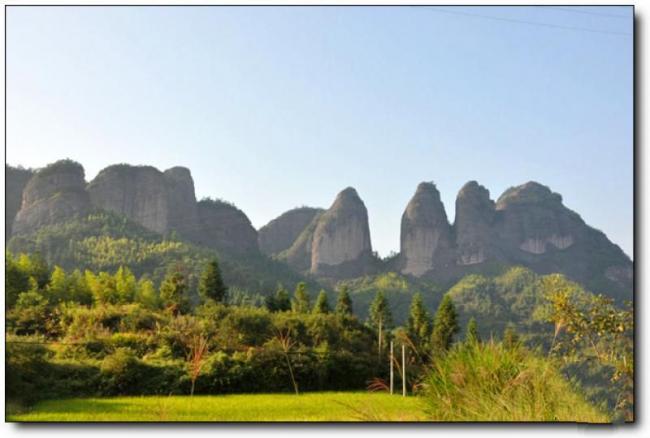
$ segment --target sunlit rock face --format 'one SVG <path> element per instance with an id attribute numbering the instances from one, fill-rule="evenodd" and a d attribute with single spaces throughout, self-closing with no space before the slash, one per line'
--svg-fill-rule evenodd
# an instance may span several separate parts
<path id="1" fill-rule="evenodd" d="M 453 256 L 452 230 L 447 220 L 447 216 L 438 191 L 433 183 L 421 183 L 418 187 L 415 194 L 408 204 L 402 217 L 401 226 L 401 247 L 402 273 L 419 277 L 432 270 L 447 264 L 449 258 Z"/>
<path id="2" fill-rule="evenodd" d="M 320 216 L 314 230 L 311 248 L 311 269 L 312 274 L 336 277 L 345 277 L 361 275 L 367 271 L 372 251 L 368 222 L 368 214 L 365 206 L 354 188 L 347 188 L 340 192 L 331 207 Z"/>
<path id="3" fill-rule="evenodd" d="M 120 164 L 104 168 L 87 187 L 93 204 L 103 209 L 121 214 L 151 230 L 164 234 L 174 231 L 186 238 L 193 238 L 198 231 L 198 214 L 192 176 L 187 168 L 175 167 L 163 172 L 151 166 L 135 166 Z"/>
<path id="4" fill-rule="evenodd" d="M 86 215 L 91 209 L 90 201 L 85 188 L 86 184 L 83 167 L 78 163 L 68 160 L 63 160 L 54 163 L 40 170 L 33 175 L 23 190 L 21 207 L 16 216 L 13 226 L 13 235 L 32 233 L 42 226 L 58 223 L 74 217 Z"/>
<path id="5" fill-rule="evenodd" d="M 573 212 L 564 207 L 561 196 L 553 192 L 547 187 L 534 182 L 530 182 L 507 190 L 499 199 L 496 206 L 499 216 L 498 233 L 504 243 L 530 254 L 539 255 L 547 253 L 551 248 L 555 250 L 565 250 L 574 244 L 576 236 L 583 224 L 581 219 Z"/>
<path id="6" fill-rule="evenodd" d="M 300 207 L 288 211 L 271 221 L 266 225 L 259 229 L 258 234 L 258 241 L 260 250 L 265 254 L 270 255 L 275 255 L 289 249 L 316 216 L 324 211 L 322 209 L 306 207 Z"/>
<path id="7" fill-rule="evenodd" d="M 456 264 L 464 266 L 480 264 L 486 261 L 492 252 L 495 244 L 493 229 L 495 214 L 495 204 L 490 198 L 489 191 L 475 181 L 470 181 L 463 186 L 456 197 L 456 211 L 454 227 L 456 250 Z"/>
<path id="8" fill-rule="evenodd" d="M 11 237 L 13 224 L 16 216 L 22 205 L 23 191 L 27 184 L 34 174 L 34 171 L 30 169 L 18 168 L 7 165 L 5 165 L 5 183 L 6 181 L 5 192 L 6 196 L 5 201 L 5 242 Z"/>

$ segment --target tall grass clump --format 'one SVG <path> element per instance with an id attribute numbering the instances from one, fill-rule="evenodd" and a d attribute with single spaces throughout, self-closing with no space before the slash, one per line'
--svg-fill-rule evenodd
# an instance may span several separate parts
<path id="1" fill-rule="evenodd" d="M 544 421 L 556 421 L 602 423 L 611 421 L 609 417 L 592 406 L 562 377 L 552 362 L 529 351 L 519 345 L 509 345 L 490 341 L 485 343 L 475 342 L 456 344 L 448 353 L 436 358 L 425 380 L 426 415 L 433 421 L 517 421 L 521 422 Z"/>

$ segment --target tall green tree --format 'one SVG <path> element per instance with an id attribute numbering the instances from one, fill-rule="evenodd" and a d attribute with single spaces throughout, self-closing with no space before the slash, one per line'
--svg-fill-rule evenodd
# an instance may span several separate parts
<path id="1" fill-rule="evenodd" d="M 160 303 L 160 299 L 152 281 L 147 278 L 141 278 L 138 283 L 138 287 L 136 295 L 135 301 L 141 304 L 145 307 L 151 309 L 157 309 Z"/>
<path id="2" fill-rule="evenodd" d="M 335 314 L 339 316 L 353 316 L 353 305 L 347 286 L 343 286 L 340 290 L 337 298 L 337 302 L 335 308 Z"/>
<path id="3" fill-rule="evenodd" d="M 274 312 L 282 312 L 286 311 L 291 310 L 291 300 L 288 292 L 282 284 L 278 284 L 278 286 L 275 294 L 267 296 L 265 300 L 265 305 L 269 311 Z"/>
<path id="4" fill-rule="evenodd" d="M 5 293 L 6 299 L 5 303 L 7 308 L 10 308 L 14 306 L 20 293 L 28 291 L 30 287 L 29 280 L 29 275 L 22 270 L 20 268 L 18 264 L 10 252 L 6 251 L 5 256 Z"/>
<path id="5" fill-rule="evenodd" d="M 310 309 L 310 302 L 309 297 L 306 285 L 303 281 L 297 284 L 294 294 L 294 298 L 292 301 L 292 311 L 296 313 L 309 313 Z"/>
<path id="6" fill-rule="evenodd" d="M 315 314 L 327 314 L 330 312 L 330 308 L 327 295 L 325 290 L 321 290 L 318 296 L 312 311 Z"/>
<path id="7" fill-rule="evenodd" d="M 188 291 L 189 289 L 186 278 L 183 273 L 177 270 L 174 270 L 167 274 L 160 287 L 160 298 L 165 307 L 175 314 L 186 312 L 189 308 Z"/>
<path id="8" fill-rule="evenodd" d="M 199 293 L 202 299 L 205 300 L 211 299 L 217 302 L 221 302 L 222 303 L 226 301 L 228 289 L 224 282 L 217 259 L 212 259 L 206 266 L 201 275 L 199 282 Z"/>
<path id="9" fill-rule="evenodd" d="M 480 343 L 481 341 L 478 329 L 477 322 L 473 316 L 469 321 L 467 325 L 465 339 L 466 344 L 473 344 Z"/>
<path id="10" fill-rule="evenodd" d="M 434 356 L 442 354 L 448 350 L 452 344 L 454 335 L 459 331 L 458 322 L 458 315 L 450 295 L 445 295 L 435 315 L 433 329 L 431 339 L 431 344 L 432 352 Z"/>
<path id="11" fill-rule="evenodd" d="M 124 266 L 120 266 L 114 275 L 115 287 L 118 297 L 119 303 L 130 303 L 134 301 L 137 290 L 137 282 L 136 278 L 129 268 Z"/>
<path id="12" fill-rule="evenodd" d="M 392 326 L 392 316 L 387 299 L 385 297 L 382 291 L 378 291 L 370 306 L 369 313 L 368 322 L 371 328 L 377 332 L 378 354 L 380 357 L 385 341 L 387 329 Z"/>
<path id="13" fill-rule="evenodd" d="M 431 334 L 431 329 L 432 325 L 430 316 L 425 307 L 420 293 L 416 293 L 413 297 L 410 307 L 410 311 L 407 323 L 407 333 L 412 342 L 420 349 L 427 343 Z"/>
<path id="14" fill-rule="evenodd" d="M 55 266 L 51 274 L 47 289 L 48 300 L 52 303 L 56 303 L 68 301 L 68 287 L 66 274 L 64 269 L 58 266 Z"/>

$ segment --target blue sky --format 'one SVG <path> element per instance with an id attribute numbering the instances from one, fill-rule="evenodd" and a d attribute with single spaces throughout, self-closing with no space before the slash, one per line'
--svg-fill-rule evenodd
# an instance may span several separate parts
<path id="1" fill-rule="evenodd" d="M 354 186 L 368 207 L 373 247 L 383 255 L 399 250 L 399 225 L 402 212 L 420 181 L 436 182 L 451 222 L 456 194 L 465 182 L 475 179 L 488 188 L 494 200 L 508 187 L 535 179 L 563 195 L 565 204 L 631 254 L 633 245 L 633 51 L 631 8 L 450 7 L 158 8 L 39 8 L 7 7 L 7 162 L 35 168 L 67 156 L 84 164 L 87 180 L 111 163 L 150 164 L 162 169 L 181 164 L 192 169 L 198 198 L 209 196 L 230 200 L 245 211 L 256 228 L 299 204 L 327 207 L 345 186 Z"/>

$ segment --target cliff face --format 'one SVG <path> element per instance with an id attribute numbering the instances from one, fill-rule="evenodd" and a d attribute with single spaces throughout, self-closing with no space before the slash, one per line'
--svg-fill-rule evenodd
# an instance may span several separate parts
<path id="1" fill-rule="evenodd" d="M 21 207 L 17 214 L 12 228 L 14 235 L 25 234 L 35 231 L 42 226 L 58 223 L 77 216 L 87 214 L 91 209 L 90 200 L 85 189 L 84 168 L 79 164 L 69 160 L 60 160 L 36 172 L 24 188 L 23 193 Z"/>
<path id="2" fill-rule="evenodd" d="M 361 275 L 367 272 L 372 252 L 366 207 L 354 188 L 345 188 L 338 196 L 330 208 L 321 215 L 315 228 L 311 250 L 311 272 L 316 275 L 336 277 L 349 277 Z"/>
<path id="3" fill-rule="evenodd" d="M 525 253 L 534 254 L 544 254 L 552 248 L 564 250 L 572 246 L 583 232 L 584 223 L 578 215 L 563 206 L 561 195 L 552 192 L 549 188 L 534 182 L 529 182 L 523 185 L 509 189 L 499 198 L 496 207 L 499 214 L 499 220 L 497 232 L 500 240 L 512 250 L 517 248 Z"/>
<path id="4" fill-rule="evenodd" d="M 440 270 L 449 266 L 450 260 L 453 256 L 452 251 L 452 233 L 440 195 L 434 184 L 430 183 L 421 183 L 418 187 L 415 194 L 408 204 L 402 217 L 401 226 L 401 248 L 402 272 L 419 277 L 430 271 Z"/>
<path id="5" fill-rule="evenodd" d="M 234 206 L 227 203 L 208 199 L 203 199 L 198 204 L 198 212 L 200 227 L 200 231 L 195 241 L 200 244 L 230 254 L 258 253 L 257 233 L 247 216 L 240 210 Z"/>
<path id="6" fill-rule="evenodd" d="M 315 215 L 311 221 L 299 235 L 291 246 L 286 250 L 280 253 L 277 257 L 281 260 L 284 260 L 294 269 L 301 272 L 311 270 L 311 261 L 312 247 L 315 231 L 320 219 L 324 212 L 321 211 Z"/>
<path id="7" fill-rule="evenodd" d="M 306 207 L 301 207 L 286 212 L 270 222 L 258 231 L 258 241 L 260 249 L 264 254 L 271 255 L 275 255 L 290 248 L 303 231 L 319 213 L 324 211 L 321 209 Z"/>
<path id="8" fill-rule="evenodd" d="M 456 264 L 464 266 L 479 264 L 484 262 L 493 256 L 496 244 L 492 231 L 495 218 L 495 204 L 490 198 L 488 190 L 474 181 L 470 181 L 459 191 L 456 201 L 456 213 L 454 226 L 456 250 Z"/>
<path id="9" fill-rule="evenodd" d="M 30 169 L 18 168 L 7 165 L 5 165 L 5 180 L 6 184 L 5 191 L 5 243 L 11 236 L 13 223 L 16 216 L 21 207 L 23 194 L 23 191 L 29 181 L 34 174 L 34 171 Z"/>
<path id="10" fill-rule="evenodd" d="M 101 208 L 121 214 L 149 229 L 164 234 L 174 231 L 183 237 L 192 239 L 198 230 L 198 214 L 192 178 L 188 169 L 177 167 L 161 172 L 152 166 L 134 166 L 121 164 L 104 168 L 87 187 L 93 204 Z"/>

